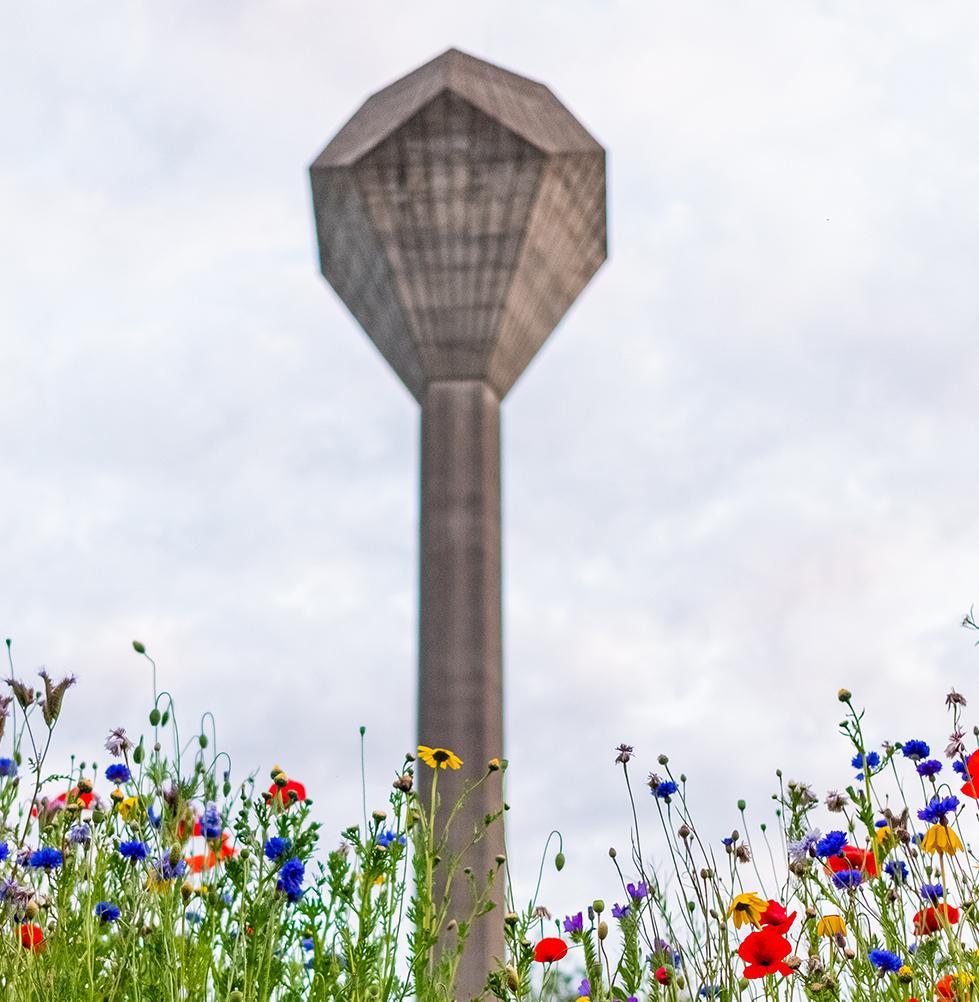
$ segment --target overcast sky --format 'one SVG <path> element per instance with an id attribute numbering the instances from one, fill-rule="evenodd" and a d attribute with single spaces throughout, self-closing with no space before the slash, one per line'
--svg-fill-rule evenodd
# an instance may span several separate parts
<path id="1" fill-rule="evenodd" d="M 634 743 L 640 779 L 663 750 L 689 776 L 704 837 L 716 840 L 736 823 L 734 800 L 743 795 L 760 821 L 776 766 L 825 790 L 852 777 L 834 693 L 844 683 L 868 706 L 871 739 L 945 738 L 944 692 L 952 684 L 972 697 L 979 656 L 959 621 L 979 592 L 976 570 L 979 193 L 979 12 L 973 4 L 528 0 L 383 2 L 81 3 L 9 7 L 0 36 L 3 124 L 0 142 L 0 633 L 12 637 L 19 671 L 77 672 L 57 754 L 92 754 L 112 725 L 138 730 L 149 703 L 149 674 L 129 645 L 136 636 L 153 652 L 186 724 L 211 707 L 239 776 L 277 762 L 307 783 L 331 834 L 359 818 L 358 725 L 367 725 L 370 802 L 379 802 L 415 734 L 418 407 L 317 273 L 306 166 L 368 94 L 453 45 L 548 83 L 610 151 L 610 260 L 507 398 L 504 408 L 505 650 L 511 856 L 524 895 L 548 830 L 563 829 L 569 868 L 545 887 L 544 900 L 561 913 L 600 893 L 615 898 L 606 847 L 628 844 L 628 816 L 613 746 Z"/>

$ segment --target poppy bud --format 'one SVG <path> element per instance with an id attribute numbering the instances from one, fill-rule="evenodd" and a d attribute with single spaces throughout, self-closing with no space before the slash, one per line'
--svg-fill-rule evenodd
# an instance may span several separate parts
<path id="1" fill-rule="evenodd" d="M 227 797 L 230 795 L 232 787 L 230 781 L 225 780 L 223 784 L 222 791 L 224 796 Z"/>
<path id="2" fill-rule="evenodd" d="M 160 724 L 161 718 L 161 712 L 155 706 L 150 712 L 149 717 L 149 721 L 151 725 L 155 727 Z"/>
<path id="3" fill-rule="evenodd" d="M 565 858 L 564 853 L 559 851 L 555 857 L 554 863 L 557 871 L 561 871 L 564 867 L 565 863 Z"/>
<path id="4" fill-rule="evenodd" d="M 142 763 L 144 756 L 144 749 L 141 742 L 133 751 L 133 759 L 134 763 L 138 764 Z"/>
<path id="5" fill-rule="evenodd" d="M 743 799 L 739 799 L 737 803 L 737 808 L 739 812 L 743 812 L 746 808 L 746 801 Z"/>
<path id="6" fill-rule="evenodd" d="M 145 654 L 146 647 L 138 640 L 135 640 L 132 643 L 133 648 L 137 654 Z"/>
<path id="7" fill-rule="evenodd" d="M 207 748 L 208 744 L 208 739 L 205 734 L 200 734 L 198 740 L 199 746 L 203 749 Z"/>
<path id="8" fill-rule="evenodd" d="M 708 868 L 702 868 L 700 871 L 700 878 L 706 881 L 709 880 L 713 877 L 713 872 Z"/>
<path id="9" fill-rule="evenodd" d="M 245 863 L 249 859 L 251 854 L 250 850 L 246 847 L 241 850 L 239 854 L 239 858 Z"/>
<path id="10" fill-rule="evenodd" d="M 663 766 L 667 765 L 669 761 L 668 756 L 664 754 L 660 754 L 657 759 L 658 763 Z"/>
<path id="11" fill-rule="evenodd" d="M 615 859 L 617 855 L 616 851 L 614 847 L 610 847 L 608 851 L 609 858 Z"/>
<path id="12" fill-rule="evenodd" d="M 166 726 L 170 718 L 170 711 L 169 709 L 166 711 L 164 711 L 160 722 L 162 726 Z"/>
<path id="13" fill-rule="evenodd" d="M 598 923 L 598 936 L 599 940 L 603 940 L 607 937 L 608 933 L 608 924 L 604 920 Z"/>

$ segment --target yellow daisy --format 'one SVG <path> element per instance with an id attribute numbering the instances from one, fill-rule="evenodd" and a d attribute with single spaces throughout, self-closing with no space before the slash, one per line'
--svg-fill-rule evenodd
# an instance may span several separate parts
<path id="1" fill-rule="evenodd" d="M 937 853 L 941 855 L 947 854 L 952 855 L 965 848 L 954 830 L 947 826 L 939 823 L 931 826 L 925 834 L 921 846 L 922 850 L 932 854 Z"/>
<path id="2" fill-rule="evenodd" d="M 424 763 L 435 769 L 441 769 L 450 768 L 457 771 L 464 763 L 457 755 L 450 750 L 442 748 L 418 745 L 418 755 Z"/>
<path id="3" fill-rule="evenodd" d="M 759 928 L 761 927 L 761 915 L 768 909 L 768 902 L 754 893 L 746 893 L 735 896 L 726 914 L 727 918 L 733 918 L 736 929 L 749 922 Z"/>
<path id="4" fill-rule="evenodd" d="M 820 919 L 817 925 L 817 934 L 821 936 L 832 937 L 838 935 L 847 936 L 847 930 L 844 921 L 840 915 L 829 915 Z"/>

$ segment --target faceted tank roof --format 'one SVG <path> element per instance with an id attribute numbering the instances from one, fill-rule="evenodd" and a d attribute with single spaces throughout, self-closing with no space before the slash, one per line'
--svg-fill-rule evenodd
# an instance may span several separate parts
<path id="1" fill-rule="evenodd" d="M 428 380 L 473 378 L 486 380 L 502 399 L 606 257 L 605 152 L 547 87 L 452 49 L 367 99 L 310 167 L 322 273 L 415 397 L 421 399 Z"/>

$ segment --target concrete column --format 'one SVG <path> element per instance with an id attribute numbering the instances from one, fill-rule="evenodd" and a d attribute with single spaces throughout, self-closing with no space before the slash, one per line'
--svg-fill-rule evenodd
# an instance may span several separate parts
<path id="1" fill-rule="evenodd" d="M 491 757 L 503 757 L 501 566 L 500 401 L 486 381 L 461 379 L 428 382 L 422 401 L 421 457 L 420 620 L 418 729 L 419 743 L 452 749 L 465 761 L 461 771 L 442 770 L 439 779 L 439 794 L 446 807 L 454 801 L 466 779 L 479 778 Z M 479 992 L 496 959 L 503 956 L 503 872 L 499 873 L 494 892 L 497 908 L 474 925 L 468 940 L 456 995 L 462 1002 Z M 501 783 L 496 775 L 484 783 L 453 822 L 455 848 L 471 841 L 474 825 L 501 808 Z M 502 819 L 494 823 L 486 837 L 469 850 L 464 860 L 482 880 L 496 866 L 494 858 L 504 850 Z M 466 915 L 471 896 L 464 877 L 454 884 L 455 914 Z M 421 764 L 417 770 L 425 795 L 431 771 Z"/>

